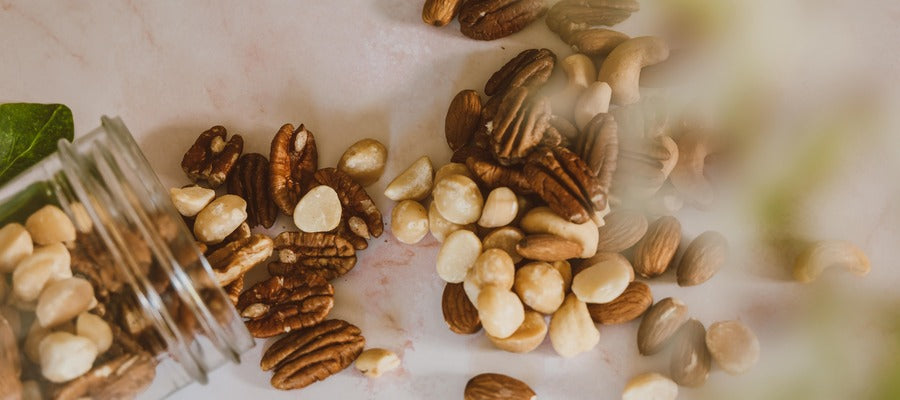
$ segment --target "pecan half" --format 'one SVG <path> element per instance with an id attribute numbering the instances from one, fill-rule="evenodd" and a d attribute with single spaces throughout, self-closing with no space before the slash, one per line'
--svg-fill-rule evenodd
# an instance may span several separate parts
<path id="1" fill-rule="evenodd" d="M 529 179 L 534 190 L 548 205 L 555 212 L 571 222 L 580 224 L 591 220 L 594 216 L 594 212 L 606 209 L 607 196 L 603 191 L 597 178 L 586 164 L 574 153 L 564 148 L 553 148 L 541 147 L 533 152 L 529 157 L 524 169 L 524 173 Z"/>
<path id="2" fill-rule="evenodd" d="M 487 96 L 501 95 L 516 87 L 525 87 L 532 88 L 543 85 L 552 74 L 556 60 L 556 55 L 549 49 L 526 49 L 510 60 L 491 76 L 485 86 L 484 91 Z"/>
<path id="3" fill-rule="evenodd" d="M 575 150 L 589 167 L 593 174 L 597 176 L 603 192 L 608 194 L 617 165 L 619 148 L 616 122 L 611 114 L 598 114 L 586 125 L 583 133 L 579 136 Z"/>
<path id="4" fill-rule="evenodd" d="M 326 378 L 348 367 L 359 355 L 365 346 L 365 340 L 359 328 L 342 320 L 327 320 L 318 325 L 293 332 L 275 342 L 264 354 L 261 361 L 261 368 L 266 371 L 271 370 L 276 371 L 270 381 L 273 387 L 284 390 L 299 389 Z"/>
<path id="5" fill-rule="evenodd" d="M 489 189 L 500 187 L 508 187 L 518 194 L 528 194 L 533 193 L 531 183 L 525 173 L 521 168 L 504 166 L 499 163 L 484 151 L 482 154 L 474 153 L 465 159 L 464 161 L 469 169 L 481 184 Z"/>
<path id="6" fill-rule="evenodd" d="M 231 283 L 224 287 L 223 288 L 227 296 L 234 306 L 236 305 L 242 292 L 244 288 L 245 275 L 241 275 Z"/>
<path id="7" fill-rule="evenodd" d="M 292 276 L 274 276 L 255 285 L 239 297 L 237 307 L 242 317 L 248 318 L 245 324 L 252 335 L 259 338 L 271 337 L 298 329 L 314 326 L 324 320 L 334 305 L 334 290 L 330 283 L 319 277 L 307 275 L 294 275 Z"/>
<path id="8" fill-rule="evenodd" d="M 521 30 L 544 14 L 547 9 L 544 0 L 469 0 L 462 5 L 459 14 L 460 30 L 464 35 L 477 40 L 492 40 L 508 36 Z"/>
<path id="9" fill-rule="evenodd" d="M 67 399 L 73 400 L 83 398 L 110 399 L 127 399 L 134 398 L 148 387 L 153 381 L 156 375 L 156 363 L 152 356 L 144 351 L 136 354 L 124 354 L 102 363 L 98 363 L 90 371 L 79 377 L 64 384 L 52 386 L 50 398 L 62 400 Z"/>
<path id="10" fill-rule="evenodd" d="M 292 124 L 285 124 L 277 132 L 271 144 L 270 159 L 269 189 L 273 200 L 280 210 L 287 215 L 293 215 L 294 208 L 313 180 L 313 175 L 318 168 L 318 155 L 314 135 L 302 124 L 295 130 Z"/>
<path id="11" fill-rule="evenodd" d="M 601 25 L 606 26 L 613 26 L 629 18 L 632 13 L 639 10 L 639 3 L 635 0 L 562 0 L 555 4 L 547 13 L 546 22 L 551 31 L 558 33 L 565 39 L 575 32 Z"/>
<path id="12" fill-rule="evenodd" d="M 234 135 L 226 141 L 227 133 L 225 128 L 221 126 L 215 126 L 201 134 L 195 142 L 184 155 L 181 165 L 184 171 L 192 182 L 206 181 L 212 189 L 224 183 L 243 150 L 243 138 L 239 135 Z"/>
<path id="13" fill-rule="evenodd" d="M 510 90 L 506 95 L 501 103 L 493 120 L 492 128 L 490 133 L 493 152 L 501 164 L 508 165 L 519 163 L 542 141 L 544 133 L 550 126 L 549 121 L 552 112 L 549 101 L 545 98 L 537 98 L 529 97 L 528 89 L 521 87 Z"/>
<path id="14" fill-rule="evenodd" d="M 269 162 L 264 155 L 256 153 L 250 153 L 242 156 L 238 159 L 237 163 L 227 181 L 227 193 L 236 195 L 246 200 L 248 216 L 246 220 L 250 227 L 262 226 L 269 229 L 274 223 L 278 215 L 278 209 L 271 196 L 269 186 Z"/>
<path id="15" fill-rule="evenodd" d="M 355 182 L 350 175 L 334 168 L 324 168 L 314 174 L 315 181 L 319 184 L 329 186 L 335 190 L 343 207 L 342 217 L 346 217 L 342 223 L 346 233 L 351 233 L 361 238 L 378 237 L 383 233 L 383 224 L 382 215 L 373 201 L 362 186 Z"/>
<path id="16" fill-rule="evenodd" d="M 343 275 L 353 268 L 356 263 L 355 249 L 348 240 L 335 233 L 282 232 L 275 239 L 275 247 L 281 264 L 272 263 L 269 267 L 269 272 L 274 275 L 291 275 L 312 272 L 323 275 L 326 279 L 330 280 Z"/>
<path id="17" fill-rule="evenodd" d="M 207 258 L 219 285 L 226 286 L 230 284 L 254 267 L 265 261 L 271 256 L 274 246 L 273 240 L 264 234 L 255 234 L 248 237 L 234 241 L 211 253 Z"/>

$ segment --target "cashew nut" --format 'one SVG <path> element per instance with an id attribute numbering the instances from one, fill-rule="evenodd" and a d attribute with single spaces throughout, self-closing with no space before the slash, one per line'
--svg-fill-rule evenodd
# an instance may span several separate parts
<path id="1" fill-rule="evenodd" d="M 827 240 L 817 242 L 809 246 L 798 258 L 793 271 L 794 279 L 806 283 L 814 281 L 824 270 L 833 267 L 841 267 L 860 277 L 867 275 L 870 271 L 870 261 L 864 252 L 853 243 L 846 241 Z"/>
<path id="2" fill-rule="evenodd" d="M 529 233 L 546 233 L 553 234 L 578 243 L 582 246 L 583 251 L 580 258 L 587 258 L 591 257 L 596 253 L 599 237 L 598 226 L 592 221 L 588 221 L 582 224 L 577 224 L 570 222 L 556 214 L 548 207 L 538 207 L 529 211 L 522 219 L 520 224 L 523 230 Z"/>
<path id="3" fill-rule="evenodd" d="M 47 205 L 32 214 L 26 221 L 25 226 L 35 243 L 41 245 L 47 245 L 59 242 L 70 242 L 75 240 L 76 236 L 76 230 L 74 225 L 70 218 L 59 208 L 53 205 Z"/>
<path id="4" fill-rule="evenodd" d="M 608 83 L 612 90 L 612 103 L 621 106 L 637 103 L 640 99 L 640 90 L 639 85 L 641 68 L 658 63 L 667 59 L 669 55 L 669 49 L 664 40 L 656 37 L 637 37 L 625 41 L 619 45 L 610 53 L 601 66 L 597 80 Z"/>
<path id="5" fill-rule="evenodd" d="M 597 75 L 597 70 L 592 60 L 587 55 L 575 53 L 563 59 L 560 64 L 568 79 L 568 86 L 578 86 L 582 88 L 587 88 L 590 84 L 594 82 Z"/>
<path id="6" fill-rule="evenodd" d="M 580 131 L 583 131 L 586 125 L 598 114 L 603 114 L 608 112 L 612 93 L 612 89 L 608 83 L 599 81 L 592 83 L 584 90 L 580 94 L 575 104 L 574 115 L 576 125 Z"/>
<path id="7" fill-rule="evenodd" d="M 427 197 L 432 188 L 433 182 L 433 167 L 431 161 L 427 156 L 423 156 L 415 161 L 406 169 L 397 176 L 393 181 L 389 183 L 384 192 L 385 196 L 392 200 L 397 201 L 409 199 L 416 200 L 421 200 Z"/>
<path id="8" fill-rule="evenodd" d="M 25 227 L 17 223 L 11 223 L 0 228 L 0 273 L 6 273 L 13 272 L 19 262 L 33 253 L 33 244 L 32 239 Z"/>
<path id="9" fill-rule="evenodd" d="M 391 227 L 393 235 L 402 243 L 411 244 L 415 244 L 422 240 L 429 231 L 429 220 L 428 215 L 424 207 L 419 202 L 412 200 L 403 200 L 396 205 L 392 211 L 391 218 Z"/>

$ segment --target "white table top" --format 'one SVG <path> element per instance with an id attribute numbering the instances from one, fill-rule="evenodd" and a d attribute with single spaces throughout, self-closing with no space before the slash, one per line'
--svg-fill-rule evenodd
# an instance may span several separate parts
<path id="1" fill-rule="evenodd" d="M 455 22 L 442 30 L 427 26 L 420 21 L 421 0 L 373 0 L 270 2 L 65 2 L 0 0 L 0 101 L 62 102 L 72 108 L 78 134 L 97 126 L 100 114 L 121 115 L 165 184 L 180 185 L 188 182 L 178 166 L 183 153 L 201 131 L 218 123 L 245 137 L 245 151 L 267 153 L 270 139 L 282 123 L 305 123 L 317 136 L 321 166 L 334 166 L 345 147 L 364 137 L 380 139 L 391 152 L 385 177 L 369 189 L 388 221 L 391 204 L 381 193 L 387 182 L 414 159 L 426 153 L 439 166 L 450 158 L 443 136 L 443 118 L 452 95 L 464 88 L 480 89 L 489 75 L 510 57 L 529 47 L 549 47 L 562 57 L 571 52 L 539 21 L 517 35 L 493 42 L 477 42 L 462 37 Z M 707 325 L 720 319 L 740 319 L 756 330 L 762 345 L 761 362 L 749 374 L 734 378 L 717 369 L 712 373 L 707 388 L 726 390 L 729 398 L 772 398 L 770 390 L 792 384 L 802 388 L 819 387 L 820 392 L 801 391 L 795 398 L 843 398 L 841 390 L 868 386 L 870 377 L 892 361 L 885 350 L 891 329 L 879 308 L 896 301 L 900 275 L 895 258 L 899 235 L 898 137 L 880 125 L 861 128 L 799 216 L 803 231 L 816 237 L 854 240 L 871 256 L 872 272 L 865 280 L 836 272 L 814 285 L 800 286 L 772 267 L 773 257 L 756 243 L 753 229 L 745 220 L 686 212 L 683 219 L 687 238 L 711 228 L 725 232 L 735 249 L 726 269 L 706 285 L 679 289 L 671 273 L 651 283 L 656 299 L 676 295 L 688 304 L 692 316 Z M 483 335 L 457 336 L 446 328 L 439 309 L 443 284 L 433 270 L 438 243 L 430 237 L 417 246 L 399 245 L 388 231 L 361 254 L 356 269 L 336 281 L 336 305 L 330 316 L 345 319 L 361 327 L 368 345 L 392 349 L 402 357 L 402 368 L 374 381 L 351 369 L 296 393 L 273 390 L 257 365 L 266 340 L 245 355 L 243 364 L 219 368 L 208 386 L 192 385 L 171 398 L 460 399 L 465 382 L 477 372 L 501 372 L 524 380 L 544 399 L 616 399 L 629 376 L 646 371 L 668 371 L 665 356 L 641 357 L 636 353 L 636 323 L 601 328 L 598 348 L 570 360 L 557 356 L 547 341 L 531 354 L 517 355 L 496 350 Z M 775 105 L 815 96 L 815 88 L 835 89 L 867 80 L 888 92 L 899 84 L 896 42 L 900 9 L 894 1 L 846 7 L 833 0 L 837 11 L 822 11 L 823 5 L 809 6 L 808 23 L 822 30 L 816 40 L 790 41 L 776 33 L 758 40 L 797 57 L 783 63 L 791 71 L 805 71 L 770 102 Z M 856 63 L 852 74 L 830 74 L 826 63 L 851 49 L 875 63 Z M 621 27 L 633 35 L 649 32 L 639 14 Z M 771 30 L 796 25 L 777 18 L 766 18 Z M 683 389 L 681 398 L 700 398 L 700 391 Z M 835 15 L 846 16 L 839 24 L 826 24 Z M 792 163 L 776 158 L 786 169 Z M 863 87 L 862 96 L 874 93 Z"/>

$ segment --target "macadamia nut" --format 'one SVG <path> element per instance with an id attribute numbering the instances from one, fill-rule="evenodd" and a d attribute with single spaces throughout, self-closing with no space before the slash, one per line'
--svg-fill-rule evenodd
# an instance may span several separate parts
<path id="1" fill-rule="evenodd" d="M 589 267 L 575 275 L 572 282 L 572 292 L 583 302 L 601 304 L 611 302 L 624 292 L 631 280 L 633 269 L 629 263 L 612 259 Z"/>
<path id="2" fill-rule="evenodd" d="M 378 141 L 370 138 L 366 138 L 355 143 L 348 148 L 341 157 L 337 165 L 337 169 L 346 173 L 358 183 L 363 186 L 368 186 L 379 180 L 384 170 L 388 153 L 386 147 Z"/>
<path id="3" fill-rule="evenodd" d="M 549 330 L 551 344 L 558 354 L 567 358 L 571 357 L 594 348 L 599 341 L 599 333 L 591 318 L 585 303 L 580 301 L 574 294 L 569 294 L 561 306 L 552 314 Z"/>
<path id="4" fill-rule="evenodd" d="M 372 378 L 380 377 L 383 373 L 392 371 L 399 367 L 401 362 L 400 358 L 393 352 L 389 350 L 378 348 L 373 348 L 363 351 L 355 361 L 355 368 L 366 376 Z"/>
<path id="5" fill-rule="evenodd" d="M 39 245 L 47 245 L 59 242 L 70 242 L 75 240 L 76 236 L 76 232 L 75 227 L 70 218 L 59 208 L 53 205 L 47 205 L 32 214 L 26 221 L 25 226 L 34 242 Z"/>
<path id="6" fill-rule="evenodd" d="M 588 258 L 593 256 L 596 252 L 599 236 L 598 227 L 592 220 L 581 224 L 572 223 L 561 217 L 555 213 L 548 207 L 538 207 L 529 211 L 523 218 L 521 222 L 521 226 L 524 231 L 528 233 L 547 233 L 559 236 L 578 243 L 582 246 L 582 253 L 580 258 Z"/>
<path id="7" fill-rule="evenodd" d="M 33 251 L 33 242 L 31 237 L 25 227 L 17 223 L 11 223 L 0 228 L 0 273 L 6 273 L 13 272 L 17 264 L 25 258 L 31 255 Z"/>
<path id="8" fill-rule="evenodd" d="M 408 244 L 415 244 L 422 240 L 429 231 L 429 220 L 428 215 L 424 207 L 419 202 L 412 200 L 403 200 L 393 208 L 391 218 L 391 227 L 393 234 L 400 242 Z"/>
<path id="9" fill-rule="evenodd" d="M 515 276 L 515 267 L 511 257 L 504 251 L 500 249 L 487 249 L 476 260 L 473 265 L 474 281 L 478 286 L 493 285 L 508 290 L 512 289 Z"/>
<path id="10" fill-rule="evenodd" d="M 462 175 L 450 175 L 440 181 L 435 187 L 433 191 L 434 201 L 439 212 L 446 219 L 454 223 L 463 225 L 473 223 L 477 221 L 481 215 L 483 204 L 483 199 L 480 190 L 476 184 L 472 179 Z"/>
<path id="11" fill-rule="evenodd" d="M 478 297 L 478 313 L 483 327 L 488 334 L 500 339 L 506 338 L 512 335 L 521 325 L 524 321 L 524 307 L 518 297 L 511 291 L 491 285 L 483 287 Z"/>
<path id="12" fill-rule="evenodd" d="M 735 375 L 747 372 L 757 363 L 760 353 L 760 344 L 755 334 L 744 323 L 736 321 L 721 321 L 712 324 L 707 331 L 705 340 L 711 356 L 719 366 L 729 374 Z"/>
<path id="13" fill-rule="evenodd" d="M 97 315 L 85 312 L 79 315 L 76 321 L 76 335 L 84 337 L 92 340 L 101 354 L 110 348 L 113 339 L 111 329 L 107 322 Z"/>
<path id="14" fill-rule="evenodd" d="M 25 302 L 31 302 L 37 299 L 39 295 L 48 283 L 57 280 L 68 278 L 72 276 L 71 267 L 71 257 L 65 246 L 61 243 L 57 243 L 39 248 L 19 263 L 13 274 L 13 292 L 18 300 Z"/>
<path id="15" fill-rule="evenodd" d="M 572 283 L 573 275 L 571 265 L 568 261 L 563 260 L 559 261 L 551 262 L 551 266 L 559 273 L 563 280 L 563 292 L 565 293 L 569 291 Z"/>
<path id="16" fill-rule="evenodd" d="M 342 205 L 336 191 L 328 185 L 320 185 L 310 190 L 303 196 L 294 209 L 293 217 L 295 225 L 303 232 L 326 232 L 335 229 L 341 221 L 342 209 Z"/>
<path id="17" fill-rule="evenodd" d="M 170 188 L 170 197 L 176 209 L 182 216 L 189 217 L 194 217 L 210 203 L 215 197 L 215 191 L 211 189 L 201 187 L 196 185 L 183 188 Z"/>
<path id="18" fill-rule="evenodd" d="M 447 282 L 454 283 L 462 282 L 477 258 L 481 253 L 482 247 L 481 242 L 473 232 L 466 230 L 457 230 L 448 236 L 442 245 L 437 256 L 436 267 L 438 275 Z"/>
<path id="19" fill-rule="evenodd" d="M 247 204 L 245 200 L 238 196 L 232 195 L 223 195 L 213 201 L 197 214 L 194 225 L 194 233 L 199 241 L 209 244 L 214 244 L 222 242 L 225 238 L 242 224 L 246 220 L 247 216 L 246 208 Z"/>
<path id="20" fill-rule="evenodd" d="M 526 265 L 515 272 L 515 280 L 514 289 L 524 304 L 543 314 L 553 314 L 563 302 L 565 296 L 564 281 L 559 272 L 546 262 L 535 262 Z"/>
<path id="21" fill-rule="evenodd" d="M 433 167 L 431 161 L 426 155 L 417 160 L 393 180 L 386 188 L 384 192 L 385 196 L 394 201 L 399 201 L 408 199 L 415 200 L 424 200 L 432 190 L 433 182 Z"/>
<path id="22" fill-rule="evenodd" d="M 433 237 L 439 242 L 443 242 L 449 234 L 461 229 L 466 229 L 466 226 L 452 223 L 444 218 L 437 209 L 435 203 L 431 201 L 428 211 L 428 226 Z"/>
<path id="23" fill-rule="evenodd" d="M 42 375 L 51 382 L 60 383 L 66 382 L 82 375 L 90 370 L 98 354 L 97 346 L 90 339 L 64 332 L 53 332 L 42 339 L 39 346 L 40 360 Z"/>
<path id="24" fill-rule="evenodd" d="M 488 338 L 498 349 L 516 353 L 526 353 L 531 351 L 538 347 L 543 341 L 546 336 L 548 328 L 543 315 L 535 311 L 526 311 L 524 321 L 518 329 L 510 336 L 506 338 L 497 338 L 487 333 Z"/>
<path id="25" fill-rule="evenodd" d="M 453 163 L 451 162 L 439 168 L 435 174 L 434 180 L 434 184 L 437 185 L 440 181 L 448 176 L 455 175 L 463 175 L 470 178 L 470 179 L 474 179 L 474 177 L 471 173 L 466 165 L 461 163 Z"/>
<path id="26" fill-rule="evenodd" d="M 480 218 L 478 222 L 479 225 L 486 228 L 501 227 L 510 224 L 515 218 L 518 212 L 518 199 L 513 191 L 506 187 L 499 187 L 492 190 L 485 201 L 483 210 Z"/>
<path id="27" fill-rule="evenodd" d="M 515 227 L 507 226 L 508 227 L 499 228 L 485 235 L 483 243 L 484 249 L 497 248 L 505 251 L 512 258 L 514 263 L 520 262 L 523 258 L 516 250 L 516 246 L 525 236 L 521 230 Z"/>
<path id="28" fill-rule="evenodd" d="M 81 313 L 89 309 L 95 302 L 93 288 L 89 282 L 81 278 L 73 277 L 50 283 L 40 294 L 36 310 L 37 319 L 43 327 L 52 327 L 72 319 Z"/>

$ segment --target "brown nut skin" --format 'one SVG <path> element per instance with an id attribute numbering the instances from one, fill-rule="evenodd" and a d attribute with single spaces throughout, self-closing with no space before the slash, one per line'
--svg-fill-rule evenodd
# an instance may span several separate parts
<path id="1" fill-rule="evenodd" d="M 468 0 L 462 6 L 459 14 L 460 30 L 465 36 L 478 40 L 493 40 L 508 36 L 523 29 L 546 12 L 545 0 Z"/>
<path id="2" fill-rule="evenodd" d="M 579 257 L 583 251 L 582 247 L 579 243 L 554 235 L 548 234 L 528 235 L 516 245 L 516 251 L 524 258 L 533 260 L 550 262 L 561 261 Z"/>
<path id="3" fill-rule="evenodd" d="M 551 50 L 545 48 L 541 49 L 532 49 L 524 50 L 510 60 L 490 77 L 485 86 L 484 91 L 489 96 L 502 96 L 517 87 L 536 88 L 544 84 L 550 77 L 556 62 L 556 56 Z"/>
<path id="4" fill-rule="evenodd" d="M 294 330 L 315 326 L 325 319 L 334 304 L 334 289 L 327 281 L 316 275 L 295 274 L 290 276 L 274 276 L 255 285 L 239 297 L 237 309 L 250 318 L 246 323 L 247 328 L 254 337 L 263 338 L 275 336 Z"/>
<path id="5" fill-rule="evenodd" d="M 299 389 L 327 378 L 350 366 L 362 352 L 366 342 L 359 328 L 342 320 L 326 320 L 319 324 L 293 332 L 281 338 L 265 351 L 260 364 L 264 371 L 275 370 L 270 382 L 274 388 L 284 390 Z"/>
<path id="6" fill-rule="evenodd" d="M 206 181 L 212 189 L 224 183 L 243 150 L 243 138 L 239 135 L 234 135 L 226 142 L 227 133 L 225 128 L 221 126 L 215 126 L 201 134 L 192 146 L 184 155 L 181 165 L 184 171 L 192 182 Z"/>
<path id="7" fill-rule="evenodd" d="M 587 306 L 592 319 L 598 323 L 606 325 L 620 324 L 629 322 L 638 318 L 645 313 L 653 303 L 653 299 L 650 287 L 643 282 L 633 281 L 629 285 L 621 295 L 611 302 L 603 304 L 598 304 L 588 303 Z"/>
<path id="8" fill-rule="evenodd" d="M 629 210 L 617 210 L 607 215 L 604 219 L 605 224 L 599 230 L 598 252 L 604 252 L 619 253 L 632 247 L 645 236 L 649 225 L 647 219 L 642 213 Z"/>
<path id="9" fill-rule="evenodd" d="M 712 278 L 721 268 L 727 257 L 728 248 L 727 241 L 723 235 L 714 231 L 707 231 L 696 238 L 689 244 L 678 266 L 676 273 L 678 286 L 691 286 L 698 285 Z"/>
<path id="10" fill-rule="evenodd" d="M 442 311 L 444 319 L 450 330 L 458 334 L 474 334 L 481 330 L 481 322 L 478 315 L 478 311 L 470 301 L 465 292 L 462 283 L 447 283 L 442 294 Z"/>
<path id="11" fill-rule="evenodd" d="M 459 11 L 460 6 L 464 3 L 464 0 L 426 0 L 423 7 L 422 18 L 424 23 L 438 27 L 442 27 L 450 23 L 455 18 Z"/>
<path id="12" fill-rule="evenodd" d="M 639 327 L 637 337 L 638 351 L 643 355 L 652 355 L 657 353 L 669 344 L 670 340 L 681 327 L 688 320 L 687 307 L 681 300 L 669 297 L 661 300 L 651 307 L 644 315 Z"/>
<path id="13" fill-rule="evenodd" d="M 278 208 L 271 197 L 269 186 L 269 162 L 264 155 L 256 153 L 248 153 L 240 157 L 227 180 L 227 193 L 239 196 L 247 201 L 247 224 L 252 228 L 258 226 L 269 228 L 273 225 L 278 215 Z"/>
<path id="14" fill-rule="evenodd" d="M 632 13 L 639 10 L 639 5 L 637 0 L 607 1 L 562 0 L 556 3 L 548 12 L 546 22 L 551 31 L 556 32 L 565 41 L 569 43 L 576 32 L 598 25 L 613 26 L 629 18 Z"/>
<path id="15" fill-rule="evenodd" d="M 278 131 L 272 141 L 270 151 L 270 193 L 276 205 L 285 215 L 292 216 L 296 205 L 308 189 L 313 180 L 313 175 L 318 168 L 318 155 L 314 135 L 302 124 L 296 130 L 292 124 L 285 124 Z"/>
<path id="16" fill-rule="evenodd" d="M 634 268 L 636 273 L 645 278 L 657 277 L 665 272 L 673 258 L 681 240 L 681 224 L 675 217 L 665 216 L 653 222 L 648 228 L 646 235 L 635 247 L 634 260 Z"/>
<path id="17" fill-rule="evenodd" d="M 618 125 L 612 114 L 598 114 L 590 120 L 576 142 L 575 151 L 589 167 L 592 173 L 596 175 L 602 191 L 608 195 L 617 166 L 619 150 Z"/>
<path id="18" fill-rule="evenodd" d="M 674 349 L 670 361 L 670 373 L 672 380 L 682 386 L 691 387 L 700 387 L 706 382 L 711 368 L 711 356 L 705 341 L 706 331 L 702 323 L 692 318 L 682 326 L 676 336 Z"/>
<path id="19" fill-rule="evenodd" d="M 343 208 L 343 214 L 348 217 L 341 223 L 349 232 L 366 239 L 370 235 L 377 238 L 381 236 L 384 226 L 382 214 L 364 188 L 346 173 L 335 168 L 325 168 L 315 171 L 314 178 L 317 183 L 331 187 L 337 194 Z M 356 217 L 365 222 L 365 235 L 357 229 L 353 229 L 351 218 Z"/>
<path id="20" fill-rule="evenodd" d="M 536 394 L 528 385 L 521 381 L 505 375 L 494 373 L 484 373 L 471 378 L 467 383 L 464 392 L 464 400 L 530 400 L 536 398 Z"/>
<path id="21" fill-rule="evenodd" d="M 491 150 L 499 162 L 504 165 L 512 165 L 520 163 L 532 150 L 542 142 L 544 134 L 550 126 L 549 121 L 552 112 L 549 101 L 545 98 L 532 96 L 528 88 L 524 87 L 516 87 L 510 89 L 503 97 L 492 120 L 492 127 L 490 133 Z"/>
<path id="22" fill-rule="evenodd" d="M 482 107 L 482 103 L 480 95 L 475 90 L 463 90 L 456 95 L 451 102 L 445 120 L 445 136 L 448 144 L 451 150 L 456 151 L 469 143 L 473 135 L 478 128 L 478 124 L 481 119 Z"/>
<path id="23" fill-rule="evenodd" d="M 577 154 L 565 148 L 553 148 L 541 147 L 534 150 L 529 156 L 524 169 L 531 182 L 531 186 L 534 190 L 548 205 L 555 212 L 572 223 L 581 224 L 593 220 L 596 212 L 607 209 L 607 197 L 597 177 Z"/>

